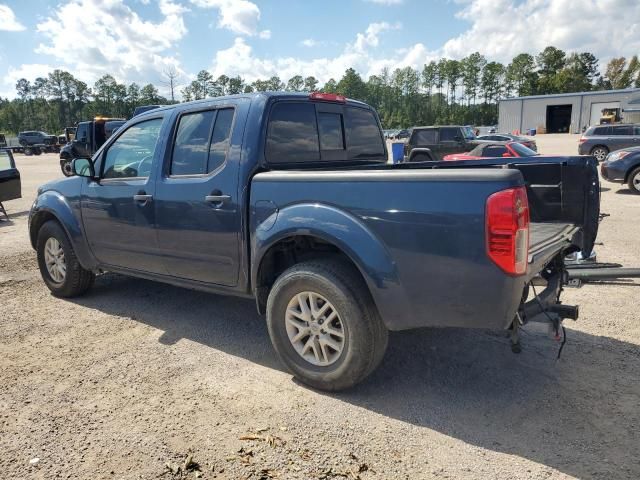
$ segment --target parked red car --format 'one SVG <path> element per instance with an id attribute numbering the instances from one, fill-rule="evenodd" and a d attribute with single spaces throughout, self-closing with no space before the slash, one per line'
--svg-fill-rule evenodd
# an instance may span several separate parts
<path id="1" fill-rule="evenodd" d="M 469 152 L 460 154 L 452 154 L 444 156 L 443 160 L 447 161 L 460 160 L 473 160 L 487 158 L 510 157 L 518 158 L 536 156 L 537 152 L 517 142 L 488 142 L 479 145 Z"/>

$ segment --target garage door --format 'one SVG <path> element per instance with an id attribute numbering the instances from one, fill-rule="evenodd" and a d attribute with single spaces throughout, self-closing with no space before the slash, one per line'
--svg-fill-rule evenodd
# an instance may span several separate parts
<path id="1" fill-rule="evenodd" d="M 602 110 L 606 108 L 620 108 L 620 101 L 615 102 L 610 102 L 592 103 L 591 108 L 591 112 L 589 125 L 597 125 L 600 123 L 600 119 L 602 114 Z"/>

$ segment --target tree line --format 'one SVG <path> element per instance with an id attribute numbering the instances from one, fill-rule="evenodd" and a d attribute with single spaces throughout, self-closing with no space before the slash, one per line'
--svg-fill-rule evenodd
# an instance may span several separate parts
<path id="1" fill-rule="evenodd" d="M 278 76 L 247 82 L 239 76 L 231 77 L 222 74 L 216 79 L 208 70 L 201 70 L 191 82 L 182 85 L 179 73 L 173 68 L 166 70 L 160 82 L 169 93 L 168 98 L 160 95 L 156 85 L 120 84 L 112 75 L 104 75 L 91 87 L 68 72 L 58 69 L 31 82 L 21 78 L 16 84 L 16 99 L 0 99 L 0 133 L 11 133 L 34 129 L 55 133 L 78 122 L 95 116 L 130 117 L 138 105 L 177 103 L 178 93 L 183 102 L 224 95 L 264 91 L 320 91 L 339 94 L 368 103 L 377 109 L 384 128 L 401 128 L 415 125 L 454 124 L 491 125 L 497 123 L 497 101 L 504 97 L 640 87 L 640 63 L 637 55 L 630 58 L 621 57 L 610 59 L 601 75 L 598 59 L 590 52 L 568 53 L 550 45 L 535 56 L 527 53 L 516 55 L 508 65 L 488 60 L 477 51 L 459 60 L 443 58 L 425 64 L 421 70 L 411 68 L 385 69 L 365 81 L 355 69 L 349 67 L 340 79 L 330 79 L 322 85 L 316 77 L 296 75 L 284 82 Z"/>

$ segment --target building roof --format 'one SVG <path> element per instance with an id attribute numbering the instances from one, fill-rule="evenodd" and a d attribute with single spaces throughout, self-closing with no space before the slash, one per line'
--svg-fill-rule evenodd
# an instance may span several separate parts
<path id="1" fill-rule="evenodd" d="M 518 97 L 503 98 L 499 100 L 500 102 L 507 101 L 515 101 L 535 99 L 556 98 L 561 97 L 584 96 L 611 94 L 640 93 L 640 88 L 628 88 L 630 89 L 607 90 L 590 91 L 586 92 L 563 93 L 559 94 L 537 95 Z M 636 103 L 635 99 L 631 102 Z"/>

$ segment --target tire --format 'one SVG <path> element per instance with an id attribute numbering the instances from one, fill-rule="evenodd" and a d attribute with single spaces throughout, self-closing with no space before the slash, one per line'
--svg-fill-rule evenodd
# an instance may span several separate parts
<path id="1" fill-rule="evenodd" d="M 608 154 L 609 152 L 608 148 L 603 146 L 596 146 L 591 150 L 590 154 L 596 158 L 599 163 L 603 162 Z"/>
<path id="2" fill-rule="evenodd" d="M 78 261 L 72 246 L 66 234 L 58 222 L 54 221 L 45 222 L 38 232 L 36 247 L 38 264 L 43 280 L 54 296 L 66 298 L 82 295 L 92 287 L 95 277 L 93 273 L 83 268 Z M 66 267 L 66 271 L 61 278 L 54 278 L 47 265 L 47 261 L 52 259 L 44 250 L 57 244 L 62 252 L 61 261 L 57 265 L 61 263 Z"/>
<path id="3" fill-rule="evenodd" d="M 24 150 L 24 155 L 26 156 L 30 156 L 34 153 L 32 148 L 30 147 L 25 147 Z"/>
<path id="4" fill-rule="evenodd" d="M 42 154 L 42 149 L 38 147 L 35 147 L 33 150 L 34 155 L 38 155 L 37 156 Z"/>
<path id="5" fill-rule="evenodd" d="M 71 160 L 65 160 L 60 162 L 61 170 L 64 176 L 69 177 L 73 176 L 73 172 L 71 166 Z"/>
<path id="6" fill-rule="evenodd" d="M 628 180 L 628 186 L 632 192 L 636 194 L 640 194 L 640 166 L 632 171 L 629 175 Z"/>
<path id="7" fill-rule="evenodd" d="M 356 270 L 348 264 L 330 259 L 305 262 L 293 266 L 280 275 L 270 291 L 267 303 L 267 325 L 272 343 L 280 359 L 299 381 L 320 390 L 335 391 L 352 387 L 372 373 L 382 360 L 388 343 L 388 332 L 378 314 L 368 289 Z M 299 317 L 288 314 L 292 310 L 305 313 L 290 305 L 302 305 L 299 298 L 303 298 L 307 307 L 311 306 L 310 292 L 318 313 L 329 303 L 328 312 L 335 311 L 335 318 L 322 326 L 323 317 L 314 319 L 312 314 L 307 325 Z M 302 335 L 305 328 L 309 334 L 294 344 L 297 333 Z M 313 346 L 303 357 L 304 349 L 310 342 Z M 334 349 L 327 344 L 327 340 L 342 348 Z M 331 332 L 342 332 L 342 338 Z M 303 327 L 292 326 L 291 320 Z"/>

